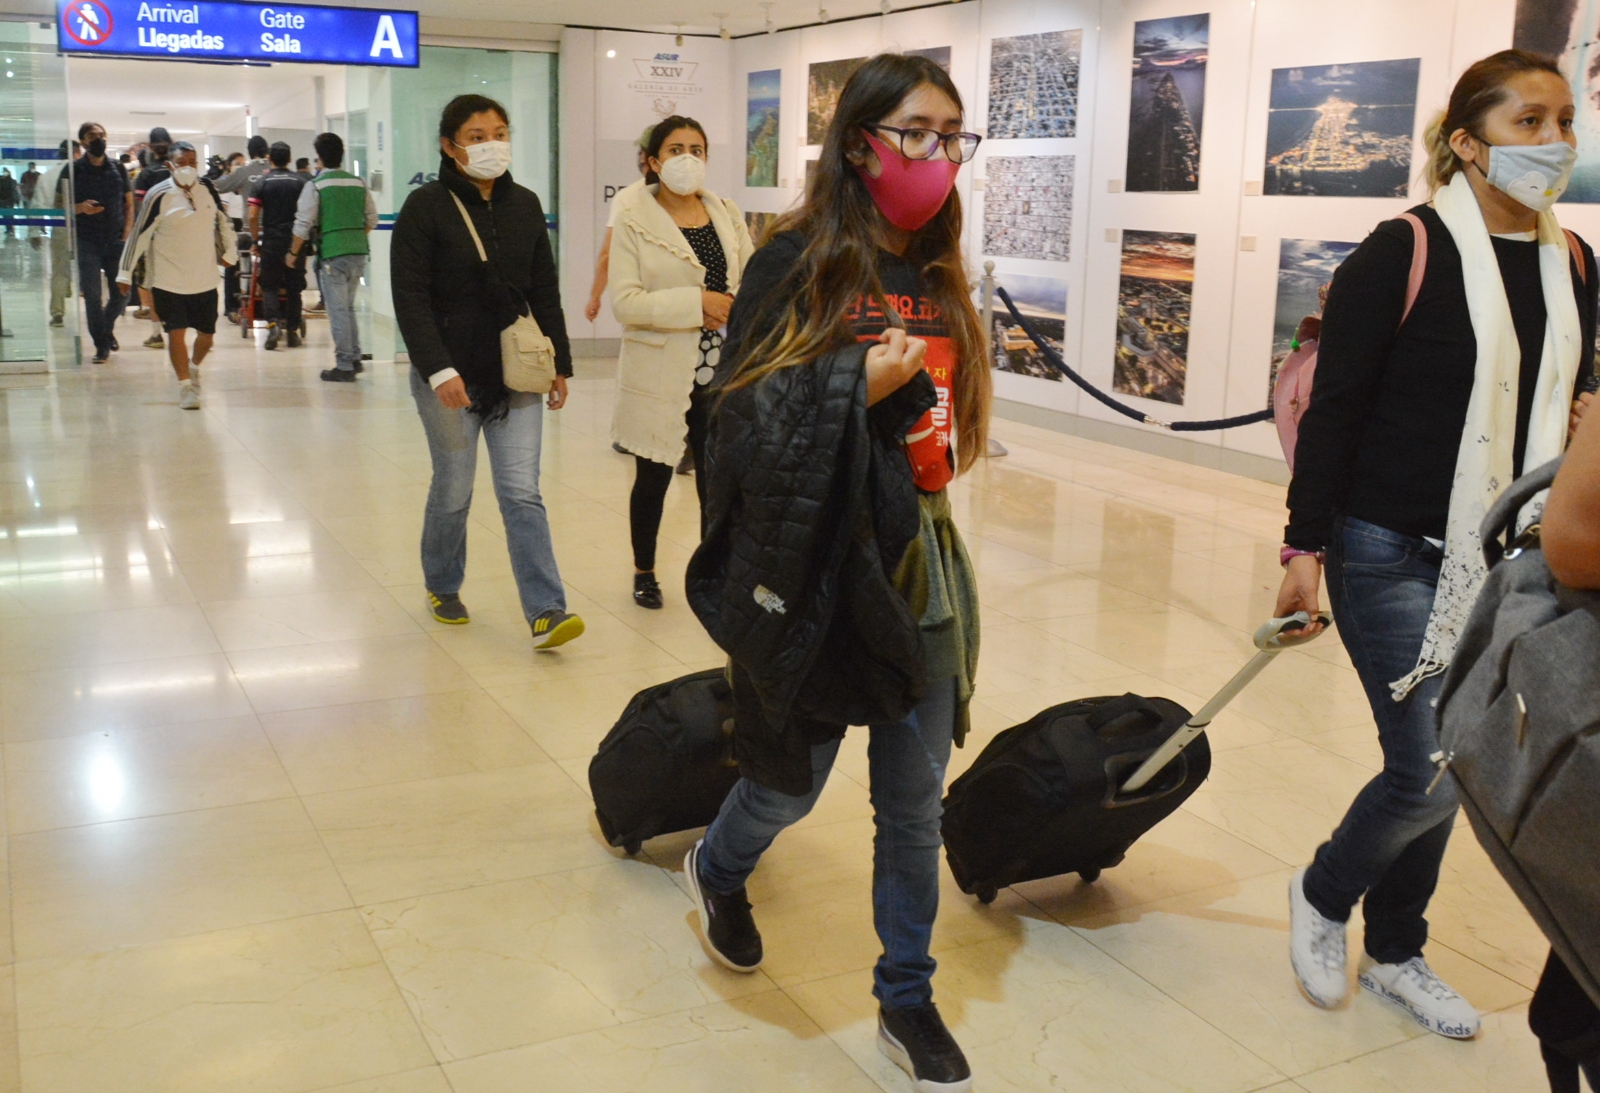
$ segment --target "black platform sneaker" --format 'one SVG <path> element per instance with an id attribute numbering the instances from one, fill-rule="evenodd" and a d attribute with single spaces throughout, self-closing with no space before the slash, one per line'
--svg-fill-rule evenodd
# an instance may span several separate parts
<path id="1" fill-rule="evenodd" d="M 934 1003 L 898 1008 L 879 1007 L 878 1044 L 880 1051 L 910 1076 L 918 1093 L 968 1093 L 972 1088 L 971 1071 L 962 1051 L 945 1025 Z"/>
<path id="2" fill-rule="evenodd" d="M 715 961 L 732 970 L 743 973 L 751 973 L 757 970 L 763 959 L 762 940 L 754 922 L 744 886 L 725 896 L 703 889 L 699 872 L 700 851 L 704 842 L 700 839 L 687 853 L 684 864 L 693 899 L 698 909 L 702 932 L 702 942 L 707 952 Z"/>

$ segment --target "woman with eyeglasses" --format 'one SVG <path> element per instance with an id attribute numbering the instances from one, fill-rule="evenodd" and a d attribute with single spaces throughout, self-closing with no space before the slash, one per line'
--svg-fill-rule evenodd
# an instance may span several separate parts
<path id="1" fill-rule="evenodd" d="M 702 463 L 709 385 L 722 350 L 723 333 L 743 269 L 754 248 L 738 207 L 704 187 L 708 146 L 702 126 L 694 119 L 674 115 L 655 125 L 645 146 L 645 186 L 630 186 L 617 195 L 610 248 L 609 283 L 614 314 L 624 327 L 613 424 L 613 441 L 635 457 L 636 469 L 629 509 L 634 567 L 632 598 L 639 607 L 662 609 L 663 595 L 655 574 L 657 541 L 667 492 L 687 441 L 698 465 Z M 697 492 L 704 501 L 704 475 L 696 475 Z"/>
<path id="2" fill-rule="evenodd" d="M 746 881 L 777 834 L 807 814 L 823 791 L 847 724 L 869 724 L 871 795 L 875 812 L 873 910 L 883 951 L 874 971 L 880 1050 L 910 1074 L 919 1090 L 968 1091 L 971 1069 L 932 1002 L 930 939 L 938 905 L 941 801 L 950 748 L 964 737 L 979 645 L 976 581 L 951 514 L 945 487 L 985 451 L 991 391 L 980 320 L 971 302 L 961 247 L 962 207 L 953 183 L 980 140 L 964 131 L 961 97 L 943 68 L 923 57 L 885 53 L 863 64 L 845 86 L 803 204 L 776 224 L 772 240 L 753 256 L 732 314 L 708 443 L 706 533 L 688 571 L 691 606 L 730 655 L 736 710 L 734 740 L 742 777 L 685 863 L 709 956 L 735 971 L 754 972 L 763 949 L 746 895 Z"/>

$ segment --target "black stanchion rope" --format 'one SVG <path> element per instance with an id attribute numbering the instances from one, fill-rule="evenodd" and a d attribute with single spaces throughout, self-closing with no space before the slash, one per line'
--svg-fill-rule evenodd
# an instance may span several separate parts
<path id="1" fill-rule="evenodd" d="M 1218 430 L 1271 421 L 1275 414 L 1271 408 L 1230 418 L 1196 421 L 1165 422 L 1117 400 L 1099 389 L 1070 367 L 1049 346 L 1045 340 L 1020 313 L 1006 290 L 997 284 L 994 291 L 1006 307 L 1014 321 L 1022 328 L 1051 366 L 1105 406 L 1136 421 L 1171 431 L 1193 432 Z"/>

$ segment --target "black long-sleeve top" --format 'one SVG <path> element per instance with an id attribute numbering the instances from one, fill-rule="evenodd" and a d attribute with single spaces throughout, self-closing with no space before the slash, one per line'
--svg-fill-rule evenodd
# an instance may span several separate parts
<path id="1" fill-rule="evenodd" d="M 452 366 L 462 376 L 476 405 L 481 395 L 491 402 L 504 397 L 500 361 L 500 331 L 515 319 L 520 301 L 525 301 L 541 329 L 554 344 L 558 374 L 572 375 L 571 353 L 559 292 L 559 278 L 539 197 L 504 174 L 496 179 L 488 202 L 448 157 L 442 158 L 438 180 L 422 186 L 408 197 L 395 223 L 391 245 L 391 283 L 397 321 L 414 365 L 425 378 Z M 451 193 L 464 203 L 487 252 L 489 269 L 485 268 Z"/>
<path id="2" fill-rule="evenodd" d="M 1460 252 L 1438 214 L 1428 206 L 1412 208 L 1428 231 L 1428 264 L 1416 303 L 1401 327 L 1414 241 L 1412 225 L 1401 219 L 1382 222 L 1336 271 L 1324 311 L 1313 394 L 1299 430 L 1285 542 L 1296 549 L 1322 550 L 1331 539 L 1335 516 L 1340 513 L 1405 534 L 1443 540 L 1457 458 L 1476 371 L 1476 342 L 1467 303 Z M 1515 461 L 1520 474 L 1544 340 L 1546 318 L 1537 242 L 1492 238 L 1521 350 Z M 1582 244 L 1587 280 L 1570 265 L 1583 333 L 1578 387 L 1593 373 L 1597 282 L 1595 253 Z"/>

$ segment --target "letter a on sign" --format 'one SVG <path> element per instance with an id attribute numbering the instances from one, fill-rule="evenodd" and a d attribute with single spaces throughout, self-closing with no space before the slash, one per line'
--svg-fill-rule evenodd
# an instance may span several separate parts
<path id="1" fill-rule="evenodd" d="M 376 32 L 369 56 L 376 57 L 386 49 L 397 59 L 403 59 L 402 49 L 398 34 L 391 15 L 380 15 Z"/>

